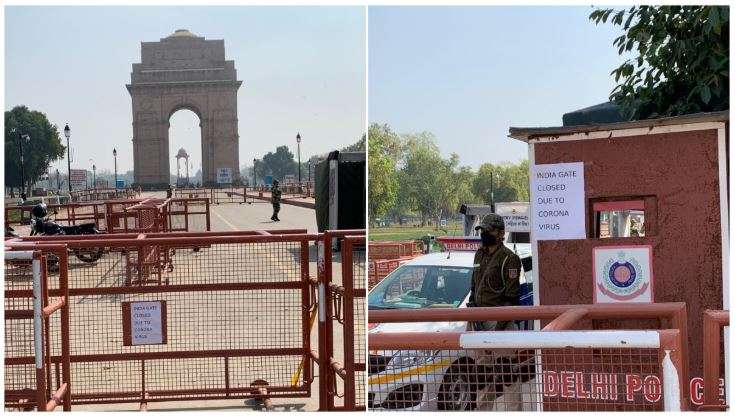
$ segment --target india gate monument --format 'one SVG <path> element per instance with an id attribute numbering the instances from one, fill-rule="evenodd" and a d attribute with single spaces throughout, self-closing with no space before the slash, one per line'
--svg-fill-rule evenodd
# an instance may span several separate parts
<path id="1" fill-rule="evenodd" d="M 179 109 L 189 109 L 197 115 L 200 121 L 203 183 L 207 185 L 216 185 L 218 172 L 228 171 L 233 181 L 239 178 L 239 143 L 237 109 L 237 92 L 242 82 L 237 80 L 234 61 L 225 59 L 224 40 L 209 40 L 198 36 L 185 29 L 180 29 L 158 42 L 141 42 L 141 62 L 132 64 L 131 83 L 126 86 L 132 98 L 134 165 L 134 183 L 145 189 L 163 189 L 170 183 L 169 119 Z"/>

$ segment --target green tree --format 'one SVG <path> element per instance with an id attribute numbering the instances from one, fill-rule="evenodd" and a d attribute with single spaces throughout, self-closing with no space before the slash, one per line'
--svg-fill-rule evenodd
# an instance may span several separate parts
<path id="1" fill-rule="evenodd" d="M 632 56 L 611 72 L 618 84 L 611 93 L 610 99 L 619 105 L 625 118 L 640 119 L 700 112 L 725 110 L 729 108 L 729 6 L 634 6 L 627 10 L 597 9 L 588 18 L 598 24 L 610 20 L 613 25 L 621 26 L 625 33 L 613 40 L 619 54 Z"/>
<path id="2" fill-rule="evenodd" d="M 372 226 L 377 217 L 382 217 L 395 205 L 397 196 L 398 184 L 396 165 L 399 156 L 400 142 L 400 137 L 390 129 L 388 125 L 372 124 L 369 128 L 368 140 L 369 144 L 368 153 L 369 176 L 368 187 L 368 205 L 369 221 Z"/>
<path id="3" fill-rule="evenodd" d="M 268 152 L 260 161 L 256 162 L 256 168 L 259 178 L 262 178 L 266 175 L 272 175 L 274 179 L 281 181 L 285 175 L 291 174 L 296 175 L 297 173 L 297 163 L 294 159 L 294 156 L 287 146 L 283 145 L 276 148 L 275 152 Z"/>
<path id="4" fill-rule="evenodd" d="M 403 175 L 399 176 L 399 193 L 403 199 L 402 203 L 411 207 L 421 216 L 421 225 L 425 226 L 429 218 L 440 216 L 444 201 L 449 193 L 446 188 L 451 188 L 447 174 L 450 170 L 448 163 L 443 160 L 433 135 L 427 132 L 408 134 L 403 136 L 405 150 L 402 170 Z"/>
<path id="5" fill-rule="evenodd" d="M 458 199 L 457 204 L 454 209 L 454 211 L 459 204 L 478 203 L 482 200 L 475 195 L 473 187 L 476 175 L 473 171 L 471 167 L 465 166 L 460 166 L 454 173 L 454 186 L 457 191 L 457 195 Z"/>
<path id="6" fill-rule="evenodd" d="M 492 177 L 492 189 L 494 197 L 494 202 L 523 201 L 529 201 L 529 165 L 526 159 L 517 164 L 507 162 L 495 165 L 490 163 L 486 163 L 481 165 L 474 180 L 473 187 L 474 192 L 483 203 L 491 204 L 491 175 Z"/>
<path id="7" fill-rule="evenodd" d="M 363 134 L 360 140 L 353 144 L 341 149 L 340 152 L 364 152 L 365 150 L 365 144 L 366 136 L 367 135 Z"/>
<path id="8" fill-rule="evenodd" d="M 17 106 L 5 113 L 5 187 L 21 187 L 20 163 L 18 143 L 18 134 L 28 134 L 31 141 L 23 143 L 24 165 L 26 188 L 26 192 L 29 193 L 31 185 L 40 179 L 47 170 L 50 163 L 63 157 L 66 149 L 62 144 L 57 126 L 51 124 L 44 113 L 38 111 L 30 110 L 25 106 Z"/>
<path id="9" fill-rule="evenodd" d="M 438 175 L 436 186 L 436 192 L 439 196 L 439 210 L 435 215 L 437 228 L 443 214 L 456 213 L 460 203 L 473 203 L 477 201 L 472 188 L 474 177 L 471 167 L 463 167 L 459 166 L 459 157 L 456 153 L 452 153 L 448 159 L 443 160 L 441 165 L 438 168 Z"/>

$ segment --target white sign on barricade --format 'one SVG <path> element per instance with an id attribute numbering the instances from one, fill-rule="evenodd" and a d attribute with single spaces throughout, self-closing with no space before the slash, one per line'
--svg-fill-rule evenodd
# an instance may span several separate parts
<path id="1" fill-rule="evenodd" d="M 150 301 L 148 302 L 123 302 L 122 306 L 123 310 L 123 344 L 127 346 L 136 345 L 163 344 L 167 343 L 167 326 L 166 301 Z"/>

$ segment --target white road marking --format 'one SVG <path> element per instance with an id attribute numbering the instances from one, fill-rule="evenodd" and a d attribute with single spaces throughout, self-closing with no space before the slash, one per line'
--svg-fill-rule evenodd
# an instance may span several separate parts
<path id="1" fill-rule="evenodd" d="M 233 230 L 238 230 L 238 228 L 230 222 L 223 217 L 217 210 L 212 210 L 212 214 L 213 213 L 223 222 Z"/>

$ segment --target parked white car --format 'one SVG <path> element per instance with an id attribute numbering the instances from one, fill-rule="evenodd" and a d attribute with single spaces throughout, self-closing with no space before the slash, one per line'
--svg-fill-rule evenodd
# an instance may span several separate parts
<path id="1" fill-rule="evenodd" d="M 435 410 L 474 410 L 477 393 L 473 391 L 467 372 L 461 372 L 475 359 L 459 351 L 420 351 L 380 352 L 370 351 L 368 368 L 369 376 L 368 409 Z M 368 307 L 370 311 L 388 309 L 393 310 L 427 308 L 466 308 L 469 297 L 473 268 L 474 253 L 479 244 L 479 238 L 470 237 L 451 240 L 457 245 L 448 245 L 449 251 L 423 255 L 405 263 L 392 272 L 371 290 L 368 296 Z M 368 334 L 406 332 L 461 332 L 467 330 L 467 322 L 426 322 L 422 323 L 392 323 L 372 324 Z M 532 304 L 532 275 L 531 249 L 529 244 L 505 244 L 520 256 L 523 268 L 521 276 L 521 304 Z M 520 322 L 520 327 L 526 330 L 529 326 L 528 322 Z"/>

